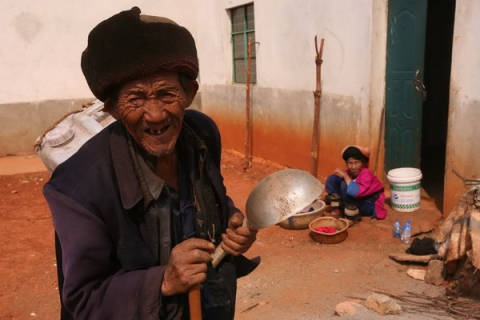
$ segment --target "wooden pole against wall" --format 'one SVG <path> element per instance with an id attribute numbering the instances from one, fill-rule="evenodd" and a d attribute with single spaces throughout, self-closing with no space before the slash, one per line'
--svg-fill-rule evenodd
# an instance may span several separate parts
<path id="1" fill-rule="evenodd" d="M 375 157 L 374 171 L 373 171 L 377 177 L 381 177 L 381 175 L 377 172 L 378 168 L 379 157 L 382 139 L 383 133 L 383 128 L 384 122 L 385 112 L 384 108 L 382 108 L 381 113 L 379 129 L 379 133 L 378 137 L 377 146 Z"/>
<path id="2" fill-rule="evenodd" d="M 252 40 L 249 36 L 248 40 L 248 44 L 247 53 L 248 53 L 247 60 L 246 81 L 246 128 L 245 151 L 245 165 L 244 169 L 249 169 L 251 166 L 251 124 L 250 117 L 251 113 L 250 102 L 250 97 L 251 75 L 251 52 Z"/>
<path id="3" fill-rule="evenodd" d="M 318 159 L 319 137 L 319 129 L 320 109 L 321 95 L 322 91 L 321 84 L 321 66 L 323 61 L 322 58 L 324 42 L 324 39 L 322 38 L 319 51 L 317 41 L 317 36 L 315 36 L 315 44 L 316 56 L 315 60 L 316 66 L 316 91 L 314 91 L 315 104 L 314 115 L 314 121 L 312 138 L 311 155 L 311 167 L 310 172 L 313 176 L 317 177 L 318 169 Z"/>

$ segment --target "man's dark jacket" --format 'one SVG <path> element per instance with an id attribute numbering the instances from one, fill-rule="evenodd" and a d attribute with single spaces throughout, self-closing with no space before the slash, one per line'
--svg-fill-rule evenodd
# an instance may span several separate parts
<path id="1" fill-rule="evenodd" d="M 76 319 L 157 319 L 169 308 L 168 303 L 178 303 L 161 296 L 160 289 L 165 267 L 157 262 L 145 239 L 145 227 L 138 219 L 138 209 L 144 197 L 135 172 L 128 146 L 125 129 L 120 122 L 115 122 L 88 141 L 78 152 L 56 168 L 51 179 L 44 187 L 44 193 L 51 210 L 57 238 L 57 257 L 59 268 L 59 286 L 62 298 L 64 319 L 72 317 L 64 311 L 69 310 Z M 225 228 L 229 217 L 238 210 L 227 196 L 220 170 L 221 145 L 219 132 L 214 122 L 204 114 L 193 110 L 187 110 L 184 121 L 194 124 L 198 135 L 203 139 L 208 150 L 207 155 L 200 155 L 205 170 L 211 183 L 224 216 L 222 220 Z M 238 260 L 244 262 L 245 258 L 237 259 L 230 258 L 221 263 L 219 272 L 225 287 L 224 296 L 232 306 L 230 312 L 234 312 L 236 285 L 236 274 L 243 273 L 237 269 Z M 182 319 L 182 313 L 161 316 L 170 319 Z"/>

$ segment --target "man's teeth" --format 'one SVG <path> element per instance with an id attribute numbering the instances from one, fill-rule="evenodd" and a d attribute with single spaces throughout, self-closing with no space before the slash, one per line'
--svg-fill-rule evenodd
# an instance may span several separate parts
<path id="1" fill-rule="evenodd" d="M 167 130 L 169 126 L 166 126 L 160 129 L 161 130 L 156 129 L 152 129 L 148 128 L 146 130 L 147 133 L 153 135 L 158 135 L 162 134 L 167 131 Z"/>

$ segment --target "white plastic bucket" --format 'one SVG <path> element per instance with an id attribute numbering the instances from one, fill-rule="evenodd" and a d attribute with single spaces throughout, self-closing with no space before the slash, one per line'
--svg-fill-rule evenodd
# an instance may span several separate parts
<path id="1" fill-rule="evenodd" d="M 387 178 L 390 184 L 391 192 L 391 201 L 393 209 L 400 212 L 412 212 L 418 210 L 420 207 L 420 197 L 422 173 L 419 169 L 415 168 L 406 167 L 404 168 L 398 168 L 388 171 Z"/>

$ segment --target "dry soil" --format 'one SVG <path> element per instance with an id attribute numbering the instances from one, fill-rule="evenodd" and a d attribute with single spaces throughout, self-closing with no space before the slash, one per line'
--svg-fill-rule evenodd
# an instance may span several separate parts
<path id="1" fill-rule="evenodd" d="M 434 203 L 426 194 L 422 194 L 421 210 L 410 213 L 394 212 L 387 203 L 389 214 L 384 221 L 363 219 L 360 224 L 349 229 L 347 239 L 339 244 L 318 244 L 309 237 L 309 230 L 287 230 L 276 225 L 259 231 L 257 240 L 246 256 L 251 257 L 261 256 L 261 264 L 252 274 L 239 280 L 236 319 L 327 319 L 334 316 L 335 307 L 338 303 L 356 299 L 360 302 L 376 290 L 396 295 L 413 292 L 431 296 L 444 295 L 445 285 L 435 286 L 410 278 L 405 272 L 410 268 L 425 268 L 424 265 L 401 264 L 389 258 L 388 254 L 404 252 L 409 246 L 392 237 L 392 226 L 395 218 L 400 218 L 403 222 L 408 218 L 412 219 L 415 233 L 431 236 L 438 225 L 441 216 Z M 17 157 L 1 160 L 0 196 L 0 319 L 58 319 L 59 308 L 53 240 L 54 236 L 49 209 L 41 193 L 42 187 L 49 178 L 49 173 L 41 168 L 29 173 L 27 168 L 21 173 L 12 174 L 8 169 L 18 167 Z M 285 167 L 260 159 L 254 159 L 252 167 L 245 171 L 243 155 L 226 149 L 222 161 L 222 169 L 229 194 L 240 208 L 244 209 L 247 197 L 256 183 L 266 176 Z M 398 316 L 389 316 L 388 319 L 432 319 L 430 315 L 404 313 Z M 372 312 L 357 314 L 353 319 L 375 319 L 379 316 Z"/>

